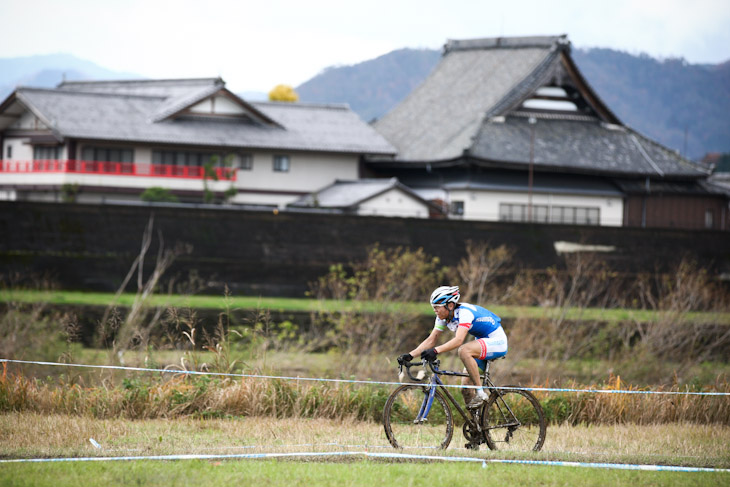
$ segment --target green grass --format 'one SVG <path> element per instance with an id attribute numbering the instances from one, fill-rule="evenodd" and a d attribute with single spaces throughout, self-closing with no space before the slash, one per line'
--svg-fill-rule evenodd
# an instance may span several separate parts
<path id="1" fill-rule="evenodd" d="M 471 485 L 529 485 L 553 486 L 564 485 L 598 486 L 613 485 L 652 486 L 656 485 L 677 486 L 698 486 L 727 485 L 730 477 L 729 473 L 683 473 L 612 470 L 581 468 L 489 464 L 485 469 L 478 463 L 416 463 L 373 461 L 351 461 L 346 463 L 244 460 L 216 461 L 189 460 L 179 461 L 90 462 L 84 463 L 25 464 L 4 464 L 0 470 L 0 486 L 46 486 L 61 487 L 125 485 L 154 485 L 177 486 L 265 485 L 269 487 L 324 486 L 342 487 L 349 486 L 396 485 L 400 486 Z"/>
<path id="2" fill-rule="evenodd" d="M 172 485 L 189 486 L 252 485 L 264 481 L 268 487 L 310 485 L 338 486 L 407 485 L 455 485 L 479 485 L 505 482 L 509 485 L 729 485 L 730 473 L 694 473 L 609 470 L 605 469 L 487 463 L 486 469 L 478 462 L 461 463 L 364 459 L 360 456 L 261 461 L 252 459 L 157 461 L 150 460 L 59 463 L 0 463 L 0 485 L 23 486 Z M 203 420 L 186 418 L 131 421 L 116 418 L 103 420 L 74 416 L 8 413 L 0 415 L 0 458 L 39 458 L 143 456 L 185 454 L 211 454 L 364 451 L 394 453 L 388 445 L 381 424 L 370 422 L 254 417 Z M 475 452 L 459 449 L 464 440 L 457 431 L 451 446 L 445 452 L 421 451 L 406 452 L 485 459 L 512 459 L 612 463 L 653 464 L 724 468 L 730 467 L 730 427 L 683 424 L 657 425 L 550 426 L 543 451 L 518 453 L 495 452 L 483 449 Z M 90 445 L 89 438 L 94 438 L 105 448 L 99 451 Z"/>
<path id="3" fill-rule="evenodd" d="M 155 295 L 150 297 L 149 303 L 154 306 L 188 307 L 198 309 L 267 309 L 279 311 L 335 311 L 344 309 L 367 312 L 394 312 L 401 311 L 432 316 L 433 312 L 426 303 L 391 303 L 321 300 L 305 298 L 289 298 L 238 296 L 233 297 L 193 295 Z M 547 318 L 556 317 L 565 311 L 567 320 L 577 320 L 611 322 L 633 321 L 642 322 L 652 322 L 661 319 L 661 313 L 649 310 L 579 308 L 566 309 L 531 306 L 516 306 L 496 305 L 492 306 L 487 303 L 489 308 L 503 318 Z M 64 304 L 106 306 L 114 302 L 114 293 L 96 293 L 67 291 L 3 290 L 0 294 L 0 302 L 16 302 L 33 303 L 42 302 L 58 305 Z M 687 322 L 724 324 L 730 326 L 730 312 L 687 312 L 681 318 Z M 135 297 L 133 293 L 121 294 L 116 303 L 122 306 L 131 306 Z"/>

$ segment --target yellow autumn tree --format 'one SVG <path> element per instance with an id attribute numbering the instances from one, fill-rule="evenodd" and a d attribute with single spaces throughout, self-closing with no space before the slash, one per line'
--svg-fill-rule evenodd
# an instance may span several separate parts
<path id="1" fill-rule="evenodd" d="M 293 102 L 297 102 L 299 98 L 298 94 L 295 91 L 291 86 L 283 84 L 279 84 L 270 91 L 268 95 L 270 101 Z"/>

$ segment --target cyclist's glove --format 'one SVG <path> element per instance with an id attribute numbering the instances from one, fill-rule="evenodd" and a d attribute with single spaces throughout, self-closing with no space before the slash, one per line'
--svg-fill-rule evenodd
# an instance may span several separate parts
<path id="1" fill-rule="evenodd" d="M 413 356 L 411 354 L 407 353 L 405 354 L 403 354 L 398 357 L 398 362 L 401 366 L 402 365 L 407 362 L 409 362 L 413 360 Z"/>
<path id="2" fill-rule="evenodd" d="M 429 362 L 432 362 L 436 360 L 437 353 L 438 353 L 435 348 L 431 348 L 421 352 L 421 358 Z"/>

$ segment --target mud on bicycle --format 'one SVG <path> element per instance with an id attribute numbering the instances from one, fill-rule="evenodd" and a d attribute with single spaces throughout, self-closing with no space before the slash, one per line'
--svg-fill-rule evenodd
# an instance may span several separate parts
<path id="1" fill-rule="evenodd" d="M 523 451 L 539 451 L 543 446 L 546 435 L 546 422 L 542 408 L 538 400 L 531 392 L 515 386 L 497 387 L 490 378 L 489 369 L 492 362 L 499 359 L 487 360 L 482 379 L 482 386 L 491 391 L 487 400 L 477 408 L 471 409 L 462 408 L 439 377 L 444 376 L 469 377 L 466 373 L 439 369 L 440 361 L 402 362 L 399 366 L 400 376 L 404 378 L 403 369 L 411 380 L 418 383 L 400 385 L 389 397 L 384 407 L 383 420 L 386 435 L 393 448 L 447 448 L 452 440 L 455 422 L 452 407 L 458 412 L 463 422 L 462 429 L 467 448 L 476 449 L 485 442 L 491 450 Z M 415 377 L 411 372 L 411 367 L 424 366 Z"/>

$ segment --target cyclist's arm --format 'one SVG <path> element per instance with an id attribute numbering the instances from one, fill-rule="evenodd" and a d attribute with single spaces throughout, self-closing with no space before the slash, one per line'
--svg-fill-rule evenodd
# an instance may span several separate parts
<path id="1" fill-rule="evenodd" d="M 464 326 L 459 326 L 453 338 L 447 342 L 437 347 L 436 346 L 436 351 L 440 354 L 457 348 L 463 344 L 465 340 L 468 333 L 468 328 Z"/>
<path id="2" fill-rule="evenodd" d="M 437 329 L 433 329 L 429 336 L 419 345 L 415 349 L 408 353 L 415 358 L 419 357 L 421 352 L 427 349 L 435 347 L 439 336 L 442 332 Z"/>

